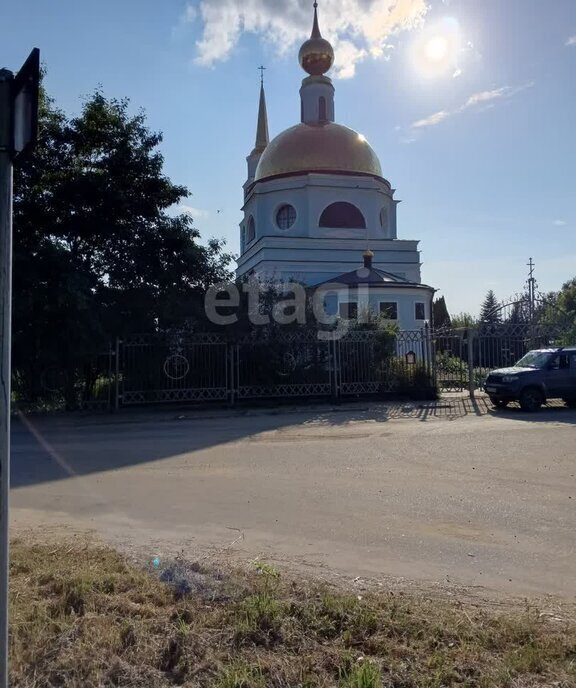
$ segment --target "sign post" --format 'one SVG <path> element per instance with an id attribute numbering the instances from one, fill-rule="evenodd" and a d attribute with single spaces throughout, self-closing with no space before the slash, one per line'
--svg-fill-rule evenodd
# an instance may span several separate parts
<path id="1" fill-rule="evenodd" d="M 33 148 L 36 143 L 37 132 L 39 76 L 39 49 L 34 49 L 16 77 L 7 69 L 0 69 L 0 379 L 0 688 L 8 688 L 8 590 L 9 568 L 9 522 L 11 363 L 12 245 L 12 220 L 13 162 L 15 158 Z"/>

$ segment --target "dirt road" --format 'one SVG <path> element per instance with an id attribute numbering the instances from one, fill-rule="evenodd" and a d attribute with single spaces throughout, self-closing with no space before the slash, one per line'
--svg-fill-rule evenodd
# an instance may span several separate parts
<path id="1" fill-rule="evenodd" d="M 311 574 L 331 570 L 350 576 L 392 576 L 427 582 L 448 582 L 512 594 L 575 594 L 576 412 L 560 407 L 529 416 L 517 410 L 451 419 L 420 413 L 392 420 L 384 407 L 335 411 L 313 409 L 298 413 L 202 416 L 176 419 L 173 414 L 34 422 L 31 429 L 16 423 L 13 431 L 12 516 L 13 531 L 32 526 L 65 526 L 78 530 L 91 529 L 113 543 L 149 548 L 151 557 L 182 546 L 190 557 L 227 547 L 242 557 L 263 557 L 308 568 Z"/>

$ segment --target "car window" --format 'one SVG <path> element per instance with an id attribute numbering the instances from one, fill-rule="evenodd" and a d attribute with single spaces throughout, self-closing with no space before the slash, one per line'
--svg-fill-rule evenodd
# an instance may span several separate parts
<path id="1" fill-rule="evenodd" d="M 551 359 L 550 364 L 550 368 L 553 370 L 566 370 L 570 368 L 570 354 L 557 354 Z"/>
<path id="2" fill-rule="evenodd" d="M 551 360 L 550 352 L 534 351 L 529 352 L 515 364 L 518 368 L 519 367 L 544 368 Z"/>

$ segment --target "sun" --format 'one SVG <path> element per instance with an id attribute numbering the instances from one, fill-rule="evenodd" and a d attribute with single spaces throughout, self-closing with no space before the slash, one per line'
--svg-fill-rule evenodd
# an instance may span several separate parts
<path id="1" fill-rule="evenodd" d="M 437 63 L 445 61 L 450 51 L 450 47 L 448 39 L 444 36 L 440 35 L 436 35 L 429 39 L 424 46 L 424 51 L 426 59 L 433 63 Z"/>
<path id="2" fill-rule="evenodd" d="M 412 61 L 418 74 L 422 76 L 431 78 L 442 77 L 455 73 L 459 66 L 459 61 L 461 53 L 462 39 L 460 27 L 457 21 L 451 17 L 446 17 L 421 31 L 412 44 L 411 51 Z"/>

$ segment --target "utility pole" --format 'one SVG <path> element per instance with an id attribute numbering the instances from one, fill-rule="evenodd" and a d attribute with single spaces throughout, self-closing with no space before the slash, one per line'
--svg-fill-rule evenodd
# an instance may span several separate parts
<path id="1" fill-rule="evenodd" d="M 536 280 L 534 276 L 535 263 L 533 261 L 532 257 L 530 257 L 528 265 L 529 269 L 529 277 L 527 282 L 528 288 L 528 296 L 529 314 L 530 322 L 532 323 L 534 316 L 535 311 L 536 287 Z"/>
<path id="2" fill-rule="evenodd" d="M 0 688 L 8 687 L 8 586 L 9 564 L 9 537 L 8 530 L 10 471 L 10 426 L 11 368 L 11 280 L 12 258 L 12 99 L 13 74 L 11 71 L 3 69 L 0 73 L 0 344 L 1 348 L 0 357 Z"/>
<path id="3" fill-rule="evenodd" d="M 34 48 L 16 76 L 9 70 L 0 68 L 0 688 L 8 688 L 8 640 L 9 526 L 10 457 L 11 363 L 12 250 L 12 220 L 13 162 L 16 157 L 32 149 L 36 145 L 37 135 L 39 83 L 39 50 Z"/>

